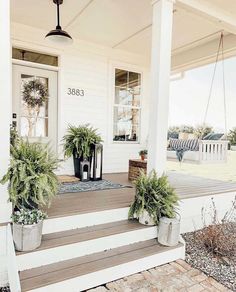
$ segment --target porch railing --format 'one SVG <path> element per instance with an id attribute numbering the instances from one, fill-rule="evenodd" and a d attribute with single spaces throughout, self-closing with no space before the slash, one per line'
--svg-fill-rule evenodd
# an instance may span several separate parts
<path id="1" fill-rule="evenodd" d="M 200 163 L 206 163 L 210 162 L 214 163 L 215 162 L 217 163 L 222 162 L 226 162 L 227 160 L 228 145 L 228 141 L 222 140 L 212 141 L 214 140 L 201 140 L 199 143 L 199 159 Z"/>
<path id="2" fill-rule="evenodd" d="M 14 245 L 13 240 L 11 225 L 9 224 L 8 223 L 7 230 L 7 264 L 8 278 L 10 289 L 11 292 L 21 292 L 21 289 L 19 276 L 16 259 L 15 249 Z"/>

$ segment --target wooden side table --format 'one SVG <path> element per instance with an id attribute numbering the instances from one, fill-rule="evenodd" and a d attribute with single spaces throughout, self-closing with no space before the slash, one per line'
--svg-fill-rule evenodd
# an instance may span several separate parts
<path id="1" fill-rule="evenodd" d="M 139 177 L 140 173 L 140 170 L 143 170 L 146 174 L 147 170 L 147 162 L 145 159 L 144 161 L 139 159 L 130 159 L 129 162 L 129 167 L 128 178 L 130 181 L 134 181 L 135 180 Z"/>

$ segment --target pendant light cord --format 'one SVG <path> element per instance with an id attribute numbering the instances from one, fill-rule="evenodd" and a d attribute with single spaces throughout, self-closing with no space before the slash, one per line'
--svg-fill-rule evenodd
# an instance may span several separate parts
<path id="1" fill-rule="evenodd" d="M 60 7 L 59 0 L 57 0 L 57 28 L 60 29 L 61 29 L 60 22 L 60 10 L 59 5 Z"/>

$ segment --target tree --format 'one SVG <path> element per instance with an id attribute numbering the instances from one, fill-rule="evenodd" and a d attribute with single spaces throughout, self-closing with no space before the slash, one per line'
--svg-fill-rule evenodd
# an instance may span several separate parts
<path id="1" fill-rule="evenodd" d="M 210 126 L 206 124 L 201 124 L 203 125 L 199 125 L 195 127 L 194 131 L 194 135 L 199 139 L 201 139 L 208 135 L 208 134 L 213 133 L 213 127 Z"/>

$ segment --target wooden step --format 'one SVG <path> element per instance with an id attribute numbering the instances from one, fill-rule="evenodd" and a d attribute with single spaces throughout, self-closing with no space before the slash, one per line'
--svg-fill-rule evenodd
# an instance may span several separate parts
<path id="1" fill-rule="evenodd" d="M 175 247 L 165 247 L 158 244 L 156 239 L 149 240 L 124 246 L 86 256 L 80 257 L 54 264 L 49 265 L 20 272 L 22 291 L 48 291 L 46 292 L 55 291 L 59 292 L 64 291 L 76 292 L 91 288 L 122 277 L 151 268 L 152 267 L 172 261 L 182 257 L 184 250 L 184 246 L 181 242 Z"/>
<path id="2" fill-rule="evenodd" d="M 157 237 L 157 226 L 147 226 L 139 224 L 137 220 L 125 220 L 116 222 L 98 225 L 90 227 L 76 229 L 67 231 L 59 232 L 43 235 L 41 246 L 36 250 L 29 252 L 17 252 L 17 262 L 20 271 L 65 260 L 90 254 L 96 252 L 100 252 L 110 248 L 115 248 L 124 245 L 130 244 L 141 241 L 152 239 Z"/>
<path id="3" fill-rule="evenodd" d="M 89 227 L 75 229 L 61 232 L 57 232 L 43 235 L 42 240 L 41 246 L 35 250 L 29 253 L 37 252 L 37 251 L 56 247 L 75 243 L 80 242 L 86 241 L 111 235 L 127 232 L 134 230 L 145 229 L 149 228 L 151 226 L 146 226 L 141 224 L 136 220 L 123 220 L 121 221 L 93 226 Z M 30 252 L 18 252 L 17 251 L 17 255 L 25 254 Z"/>

